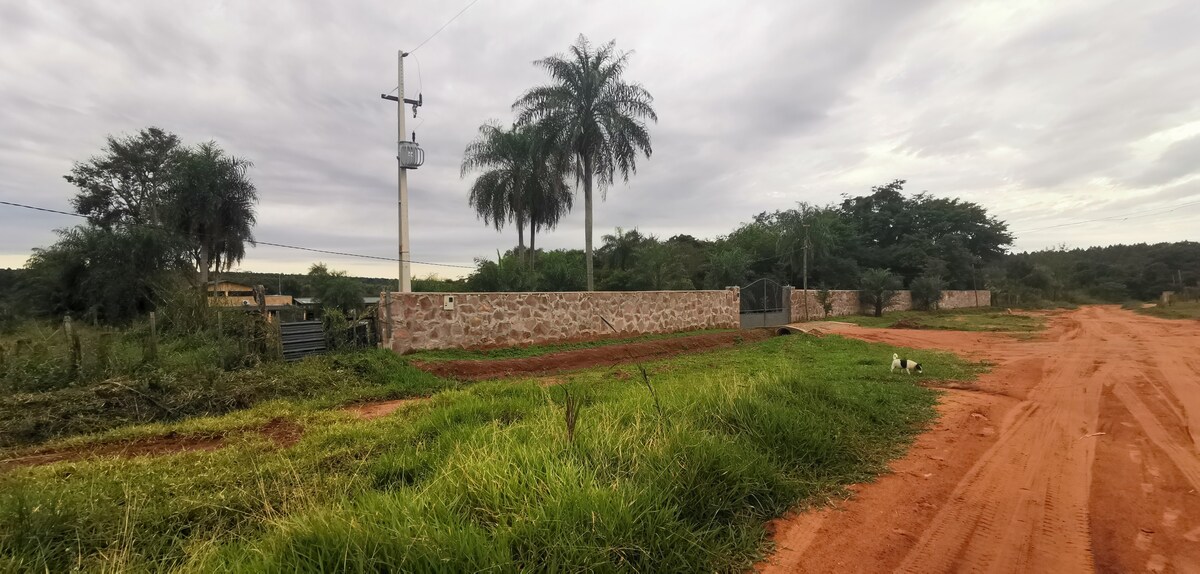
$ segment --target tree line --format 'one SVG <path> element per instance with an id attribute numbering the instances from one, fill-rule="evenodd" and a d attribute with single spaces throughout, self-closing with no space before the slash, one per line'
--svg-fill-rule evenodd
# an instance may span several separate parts
<path id="1" fill-rule="evenodd" d="M 806 268 L 809 288 L 860 289 L 870 270 L 880 270 L 869 277 L 893 288 L 931 283 L 937 289 L 969 289 L 984 286 L 984 270 L 999 262 L 1013 241 L 1005 223 L 987 214 L 980 205 L 956 199 L 936 198 L 924 193 L 904 195 L 904 180 L 895 180 L 860 196 L 848 196 L 827 205 L 800 204 L 791 209 L 760 213 L 728 234 L 711 240 L 682 235 L 663 239 L 632 229 L 618 229 L 604 237 L 596 255 L 596 286 L 603 290 L 715 289 L 766 279 L 799 287 L 804 284 Z M 559 250 L 539 253 L 537 267 L 528 264 L 519 247 L 495 260 L 477 260 L 477 270 L 464 281 L 470 290 L 585 290 L 586 280 L 578 270 L 583 254 L 577 250 Z"/>
<path id="2" fill-rule="evenodd" d="M 246 246 L 254 242 L 252 230 L 256 220 L 257 192 L 247 173 L 250 161 L 228 154 L 213 141 L 186 146 L 179 137 L 154 126 L 127 137 L 108 137 L 101 154 L 83 162 L 76 162 L 65 179 L 78 189 L 71 201 L 74 211 L 87 219 L 84 224 L 57 230 L 58 241 L 49 247 L 35 248 L 18 283 L 12 287 L 24 295 L 20 298 L 34 314 L 58 316 L 68 313 L 106 323 L 124 323 L 154 308 L 165 291 L 186 286 L 202 292 L 211 272 L 226 270 L 244 258 Z"/>

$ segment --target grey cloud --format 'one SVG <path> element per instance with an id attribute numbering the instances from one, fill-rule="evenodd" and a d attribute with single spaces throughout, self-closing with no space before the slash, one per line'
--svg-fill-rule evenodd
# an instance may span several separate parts
<path id="1" fill-rule="evenodd" d="M 665 236 L 682 233 L 715 238 L 761 211 L 787 208 L 802 200 L 823 204 L 898 177 L 910 180 L 910 189 L 977 200 L 1019 228 L 1067 221 L 1135 197 L 1166 204 L 1191 197 L 1179 181 L 1197 150 L 1182 141 L 1148 164 L 1132 153 L 1132 144 L 1163 130 L 1200 119 L 1198 53 L 1191 34 L 1200 21 L 1195 2 L 1156 0 L 1135 7 L 1082 2 L 1023 6 L 981 25 L 978 4 L 942 2 L 764 2 L 734 7 L 726 3 L 524 2 L 480 2 L 406 60 L 408 92 L 423 91 L 427 105 L 408 123 L 427 152 L 427 165 L 410 174 L 413 258 L 465 264 L 514 243 L 514 231 L 487 228 L 466 206 L 467 181 L 458 176 L 462 150 L 484 120 L 512 121 L 511 101 L 547 77 L 532 61 L 566 49 L 579 33 L 633 52 L 627 77 L 653 92 L 661 121 L 652 128 L 655 152 L 629 184 L 618 183 L 596 207 L 597 236 L 619 225 Z M 377 97 L 395 86 L 396 49 L 414 47 L 462 7 L 441 2 L 375 2 L 347 4 L 308 2 L 130 2 L 70 5 L 20 1 L 0 4 L 0 50 L 13 56 L 0 61 L 0 170 L 0 192 L 6 200 L 63 208 L 74 191 L 61 178 L 72 162 L 98 153 L 104 137 L 158 124 L 193 143 L 215 138 L 227 151 L 254 161 L 253 175 L 261 193 L 259 239 L 388 256 L 395 250 L 395 106 Z M 32 217 L 0 207 L 0 255 L 18 256 L 55 239 L 50 229 L 71 224 L 70 218 Z M 259 247 L 244 266 L 301 270 L 318 259 L 348 267 L 368 263 Z M 582 246 L 582 212 L 576 212 L 537 241 L 548 248 Z M 1171 219 L 1145 232 L 1159 237 L 1196 238 L 1184 222 Z M 1072 241 L 1097 241 L 1104 234 L 1082 227 Z M 1105 192 L 1088 192 L 1097 178 L 1121 183 Z M 1027 246 L 1062 237 L 1052 233 L 1029 238 Z M 381 262 L 379 274 L 392 274 L 392 264 Z"/>
<path id="2" fill-rule="evenodd" d="M 1183 177 L 1200 173 L 1200 134 L 1178 141 L 1171 144 L 1153 164 L 1131 182 L 1136 186 L 1152 186 L 1170 183 Z"/>

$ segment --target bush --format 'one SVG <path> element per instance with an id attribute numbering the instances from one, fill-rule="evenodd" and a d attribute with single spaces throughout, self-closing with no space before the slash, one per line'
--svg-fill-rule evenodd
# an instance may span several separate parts
<path id="1" fill-rule="evenodd" d="M 823 318 L 828 319 L 830 313 L 832 312 L 834 304 L 832 292 L 825 285 L 819 286 L 816 294 L 816 298 L 823 312 Z"/>
<path id="2" fill-rule="evenodd" d="M 919 310 L 936 310 L 942 297 L 943 283 L 939 277 L 923 276 L 913 280 L 910 286 L 913 308 Z"/>
<path id="3" fill-rule="evenodd" d="M 899 278 L 889 270 L 875 268 L 864 271 L 860 280 L 860 303 L 866 307 L 873 308 L 875 317 L 882 317 L 883 309 L 893 301 L 897 295 L 900 288 Z"/>

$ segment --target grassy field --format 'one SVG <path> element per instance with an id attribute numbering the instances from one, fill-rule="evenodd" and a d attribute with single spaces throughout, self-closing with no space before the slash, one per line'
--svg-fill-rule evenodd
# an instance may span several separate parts
<path id="1" fill-rule="evenodd" d="M 863 316 L 853 316 L 837 317 L 830 320 L 854 323 L 866 327 L 885 328 L 899 325 L 900 328 L 915 328 L 972 331 L 997 331 L 1026 333 L 1041 330 L 1046 324 L 1041 317 L 1012 314 L 991 308 L 942 311 L 905 311 L 885 313 L 883 317 Z"/>
<path id="2" fill-rule="evenodd" d="M 210 333 L 182 336 L 162 336 L 153 357 L 148 356 L 145 347 L 146 329 L 142 327 L 119 332 L 76 326 L 81 341 L 77 360 L 72 354 L 68 338 L 56 327 L 30 324 L 0 338 L 0 451 L 62 437 L 99 432 L 139 423 L 183 420 L 192 417 L 223 414 L 277 399 L 305 400 L 324 407 L 351 401 L 428 395 L 453 385 L 407 365 L 405 360 L 388 351 L 339 353 L 288 364 L 278 360 L 263 362 L 235 337 Z"/>
<path id="3" fill-rule="evenodd" d="M 600 347 L 619 344 L 667 339 L 713 333 L 732 331 L 728 329 L 714 329 L 679 332 L 677 333 L 644 335 L 635 337 L 615 338 L 557 344 L 478 350 L 450 349 L 419 351 L 405 357 L 415 361 L 432 362 L 454 360 L 480 360 L 525 358 L 566 351 Z"/>
<path id="4" fill-rule="evenodd" d="M 1190 302 L 1178 302 L 1168 306 L 1158 306 L 1142 308 L 1140 305 L 1133 308 L 1136 312 L 1148 315 L 1168 319 L 1200 319 L 1200 301 L 1194 301 Z"/>
<path id="5" fill-rule="evenodd" d="M 564 384 L 548 388 L 533 380 L 483 383 L 445 392 L 389 417 L 368 421 L 306 403 L 273 401 L 232 415 L 126 429 L 122 435 L 234 427 L 286 415 L 307 430 L 298 444 L 285 450 L 254 434 L 243 435 L 221 450 L 128 460 L 98 460 L 19 469 L 0 475 L 0 571 L 190 571 L 194 572 L 541 571 L 743 571 L 763 550 L 764 521 L 794 505 L 842 495 L 844 485 L 871 479 L 933 416 L 936 393 L 885 371 L 889 347 L 833 337 L 790 336 L 648 364 L 652 394 L 635 366 L 592 370 L 559 377 Z M 927 379 L 969 379 L 978 368 L 942 353 L 905 351 L 928 366 Z M 563 411 L 568 396 L 579 405 L 574 440 L 568 440 Z"/>

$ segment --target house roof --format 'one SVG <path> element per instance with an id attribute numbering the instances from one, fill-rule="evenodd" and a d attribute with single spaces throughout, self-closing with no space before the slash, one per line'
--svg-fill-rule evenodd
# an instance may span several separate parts
<path id="1" fill-rule="evenodd" d="M 316 305 L 320 303 L 319 298 L 313 297 L 296 297 L 292 300 L 298 305 Z M 367 296 L 362 298 L 364 304 L 369 305 L 377 304 L 381 299 L 377 296 Z"/>

